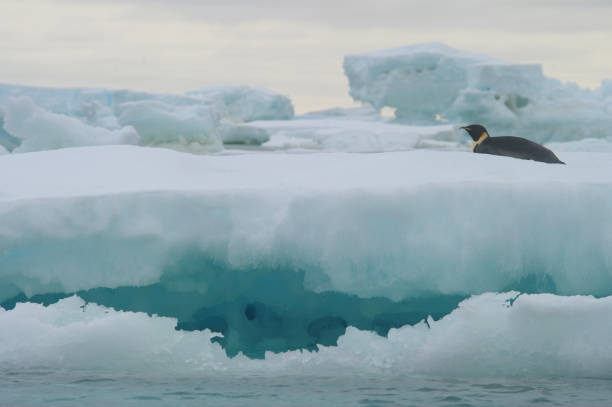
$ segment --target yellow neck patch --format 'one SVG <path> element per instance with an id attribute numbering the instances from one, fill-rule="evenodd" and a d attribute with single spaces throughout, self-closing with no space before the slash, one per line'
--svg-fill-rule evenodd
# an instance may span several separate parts
<path id="1" fill-rule="evenodd" d="M 472 145 L 472 152 L 474 152 L 477 146 L 485 140 L 488 136 L 488 135 L 486 131 L 482 133 L 482 134 L 477 141 L 473 142 Z"/>

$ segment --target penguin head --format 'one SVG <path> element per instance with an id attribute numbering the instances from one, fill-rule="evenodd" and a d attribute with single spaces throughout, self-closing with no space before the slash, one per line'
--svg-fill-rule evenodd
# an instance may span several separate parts
<path id="1" fill-rule="evenodd" d="M 477 142 L 478 141 L 485 135 L 484 137 L 488 137 L 488 133 L 485 127 L 481 125 L 477 124 L 473 124 L 471 125 L 462 127 L 460 128 L 466 130 L 473 140 L 473 141 Z"/>

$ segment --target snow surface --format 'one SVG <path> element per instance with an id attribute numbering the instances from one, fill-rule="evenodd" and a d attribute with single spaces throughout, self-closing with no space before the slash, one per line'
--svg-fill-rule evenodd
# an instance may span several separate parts
<path id="1" fill-rule="evenodd" d="M 197 250 L 214 264 L 234 270 L 257 267 L 305 271 L 308 288 L 399 299 L 424 293 L 467 294 L 502 290 L 532 276 L 549 281 L 558 294 L 612 295 L 612 158 L 611 154 L 567 153 L 559 155 L 568 165 L 563 166 L 464 152 L 415 151 L 379 154 L 288 154 L 266 153 L 220 156 L 198 156 L 161 149 L 124 146 L 109 146 L 69 149 L 0 157 L 0 174 L 19 174 L 19 177 L 0 177 L 0 288 L 0 299 L 7 299 L 23 290 L 27 294 L 65 292 L 98 287 L 139 286 L 157 282 L 166 265 L 175 263 L 185 250 Z"/>
<path id="2" fill-rule="evenodd" d="M 598 299 L 588 296 L 562 297 L 548 294 L 526 295 L 511 292 L 502 294 L 489 293 L 467 299 L 453 312 L 440 320 L 390 330 L 388 338 L 350 328 L 335 347 L 321 347 L 319 352 L 295 351 L 277 354 L 267 353 L 265 360 L 251 360 L 242 356 L 229 359 L 219 345 L 209 341 L 214 335 L 208 331 L 196 332 L 174 331 L 176 320 L 142 313 L 120 312 L 93 304 L 86 304 L 78 297 L 68 298 L 48 307 L 24 302 L 8 312 L 0 308 L 0 363 L 5 368 L 22 370 L 32 368 L 57 370 L 70 369 L 101 372 L 127 371 L 154 374 L 208 375 L 223 373 L 253 373 L 269 375 L 304 374 L 353 375 L 356 371 L 382 374 L 422 373 L 446 376 L 552 376 L 612 378 L 612 355 L 609 351 L 609 338 L 612 333 L 612 297 Z"/>
<path id="3" fill-rule="evenodd" d="M 385 106 L 396 108 L 396 118 L 411 124 L 431 124 L 441 117 L 453 123 L 464 125 L 475 123 L 484 124 L 492 135 L 521 135 L 539 142 L 576 140 L 590 138 L 609 137 L 612 126 L 609 85 L 606 81 L 598 91 L 583 90 L 572 84 L 564 85 L 559 81 L 544 76 L 540 65 L 524 65 L 504 63 L 485 56 L 456 50 L 440 43 L 417 45 L 362 54 L 345 56 L 344 69 L 349 81 L 351 94 L 354 99 L 372 104 L 379 109 Z"/>

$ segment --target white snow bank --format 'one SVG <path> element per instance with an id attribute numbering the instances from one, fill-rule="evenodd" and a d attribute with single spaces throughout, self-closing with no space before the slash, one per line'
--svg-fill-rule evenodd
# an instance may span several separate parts
<path id="1" fill-rule="evenodd" d="M 218 344 L 210 343 L 211 333 L 174 331 L 176 320 L 130 312 L 119 312 L 92 304 L 86 304 L 78 297 L 68 298 L 48 307 L 32 303 L 19 304 L 11 311 L 0 310 L 0 364 L 8 369 L 48 368 L 54 370 L 126 371 L 166 375 L 170 372 L 179 372 L 183 375 L 213 375 L 223 372 L 244 374 L 253 373 L 270 375 L 299 374 L 319 375 L 323 374 L 351 375 L 357 372 L 384 374 L 422 373 L 446 376 L 551 376 L 612 378 L 612 355 L 609 351 L 609 339 L 612 334 L 612 298 L 564 297 L 543 294 L 520 296 L 511 304 L 517 293 L 480 295 L 466 300 L 453 312 L 440 320 L 391 330 L 387 338 L 349 328 L 336 347 L 322 347 L 319 352 L 295 351 L 277 354 L 268 353 L 265 360 L 250 360 L 242 356 L 229 359 Z"/>
<path id="2" fill-rule="evenodd" d="M 531 276 L 552 280 L 557 293 L 609 295 L 612 291 L 612 162 L 611 154 L 566 153 L 558 155 L 568 166 L 461 152 L 418 151 L 380 154 L 285 154 L 265 153 L 224 156 L 197 156 L 160 149 L 124 146 L 106 146 L 3 156 L 0 160 L 0 174 L 20 174 L 0 179 L 0 287 L 5 287 L 4 299 L 21 291 L 30 294 L 127 285 L 143 285 L 157 282 L 167 264 L 174 264 L 186 250 L 197 250 L 220 267 L 238 269 L 259 267 L 306 271 L 306 283 L 311 290 L 333 289 L 365 296 L 381 296 L 398 299 L 423 293 L 477 293 L 501 290 Z"/>
<path id="3" fill-rule="evenodd" d="M 386 106 L 396 108 L 396 118 L 411 123 L 435 123 L 437 118 L 442 117 L 453 122 L 462 124 L 481 123 L 490 130 L 492 135 L 521 135 L 540 142 L 577 140 L 590 137 L 609 137 L 612 124 L 612 112 L 609 107 L 609 92 L 605 82 L 600 91 L 587 91 L 572 84 L 564 85 L 559 81 L 544 77 L 540 65 L 506 64 L 485 56 L 456 50 L 442 44 L 421 44 L 397 49 L 345 56 L 344 66 L 353 99 L 373 104 L 377 109 Z"/>
<path id="4" fill-rule="evenodd" d="M 274 149 L 317 149 L 331 151 L 360 152 L 375 152 L 405 150 L 411 150 L 417 148 L 459 149 L 457 138 L 464 136 L 454 131 L 451 126 L 444 125 L 434 126 L 410 126 L 387 123 L 382 121 L 334 118 L 303 118 L 286 121 L 256 121 L 249 124 L 266 130 L 271 139 L 262 146 Z"/>
<path id="5" fill-rule="evenodd" d="M 15 148 L 14 152 L 24 152 L 57 149 L 66 147 L 111 144 L 137 144 L 139 140 L 139 135 L 133 127 L 127 126 L 119 130 L 112 131 L 99 127 L 90 126 L 75 118 L 60 114 L 50 113 L 38 107 L 27 97 L 17 97 L 9 100 L 4 117 L 4 128 L 12 135 L 22 140 L 21 144 Z"/>
<path id="6" fill-rule="evenodd" d="M 294 113 L 293 105 L 288 97 L 279 94 L 262 88 L 252 88 L 245 86 L 232 86 L 226 85 L 208 87 L 193 91 L 187 92 L 187 95 L 194 96 L 202 99 L 214 105 L 222 112 L 222 116 L 234 121 L 275 120 L 289 119 L 293 117 Z"/>

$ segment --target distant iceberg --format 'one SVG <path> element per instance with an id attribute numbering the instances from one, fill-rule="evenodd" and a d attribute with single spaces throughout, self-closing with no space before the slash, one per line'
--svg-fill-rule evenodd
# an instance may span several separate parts
<path id="1" fill-rule="evenodd" d="M 220 118 L 218 112 L 211 106 L 201 104 L 199 105 L 178 106 L 155 100 L 143 100 L 141 101 L 127 102 L 117 106 L 118 120 L 122 126 L 134 126 L 141 138 L 141 144 L 149 146 L 169 147 L 179 150 L 197 150 L 209 151 L 220 150 L 222 146 L 218 133 Z"/>
<path id="2" fill-rule="evenodd" d="M 127 126 L 117 130 L 110 130 L 100 127 L 91 126 L 73 117 L 48 112 L 35 105 L 29 97 L 18 97 L 9 99 L 4 119 L 4 128 L 14 136 L 21 140 L 21 144 L 15 148 L 15 152 L 26 152 L 48 150 L 69 147 L 114 144 L 137 144 L 139 140 L 139 135 L 133 127 Z"/>
<path id="3" fill-rule="evenodd" d="M 245 122 L 266 119 L 283 120 L 292 118 L 294 113 L 290 98 L 265 89 L 242 86 L 216 86 L 182 94 L 159 94 L 126 90 L 79 88 L 66 89 L 42 88 L 4 84 L 0 86 L 0 143 L 6 150 L 19 152 L 75 146 L 106 144 L 134 144 L 134 135 L 123 141 L 115 136 L 101 137 L 103 130 L 111 134 L 131 126 L 136 129 L 141 145 L 162 146 L 192 152 L 218 151 L 225 142 L 229 144 L 260 144 L 270 139 L 264 130 L 248 126 Z M 28 127 L 32 130 L 32 124 L 19 123 L 19 117 L 30 120 L 24 116 L 15 115 L 15 102 L 23 105 L 26 98 L 38 117 L 55 118 L 63 117 L 63 122 L 71 124 L 58 127 L 51 133 L 40 127 L 36 136 L 19 130 Z M 11 111 L 9 125 L 6 121 L 7 109 Z"/>
<path id="4" fill-rule="evenodd" d="M 222 112 L 222 116 L 234 121 L 275 120 L 284 120 L 291 119 L 294 115 L 293 105 L 288 97 L 266 89 L 260 88 L 253 88 L 245 86 L 238 86 L 225 85 L 221 86 L 213 86 L 187 92 L 187 95 L 196 97 L 216 106 Z"/>
<path id="5" fill-rule="evenodd" d="M 399 121 L 412 124 L 433 124 L 442 118 L 450 122 L 459 124 L 482 123 L 495 135 L 520 135 L 540 142 L 577 140 L 585 138 L 609 137 L 612 126 L 612 111 L 611 107 L 612 85 L 605 81 L 598 91 L 583 90 L 574 84 L 563 85 L 560 81 L 543 76 L 541 65 L 508 64 L 486 56 L 457 50 L 442 44 L 434 43 L 410 46 L 382 51 L 345 56 L 344 69 L 349 81 L 351 95 L 355 100 L 369 103 L 378 108 L 386 106 L 396 108 L 396 117 Z"/>
<path id="6" fill-rule="evenodd" d="M 541 143 L 552 143 L 561 150 L 594 149 L 594 144 L 558 144 L 586 139 L 607 140 L 611 137 L 612 119 L 612 81 L 603 81 L 601 88 L 591 91 L 544 76 L 540 65 L 510 64 L 479 54 L 457 50 L 443 44 L 433 43 L 345 56 L 344 70 L 348 78 L 351 96 L 364 106 L 353 108 L 329 108 L 295 117 L 292 102 L 288 97 L 266 89 L 230 85 L 206 87 L 181 94 L 151 93 L 138 91 L 84 88 L 58 89 L 0 84 L 0 143 L 6 150 L 20 152 L 83 145 L 133 143 L 134 137 L 124 142 L 116 134 L 130 126 L 138 133 L 139 145 L 164 147 L 195 153 L 219 152 L 228 146 L 245 149 L 282 150 L 369 152 L 408 150 L 421 148 L 467 150 L 468 136 L 457 130 L 459 125 L 482 123 L 495 136 L 504 135 L 522 136 Z M 89 134 L 65 134 L 40 132 L 36 137 L 15 134 L 16 128 L 28 126 L 16 122 L 15 114 L 11 114 L 11 125 L 6 124 L 6 117 L 12 99 L 28 97 L 40 113 L 60 115 L 73 119 L 69 127 Z M 384 107 L 395 112 L 393 118 L 380 114 Z M 115 135 L 101 138 L 100 131 L 90 129 L 104 129 Z M 85 126 L 77 126 L 75 119 Z"/>

